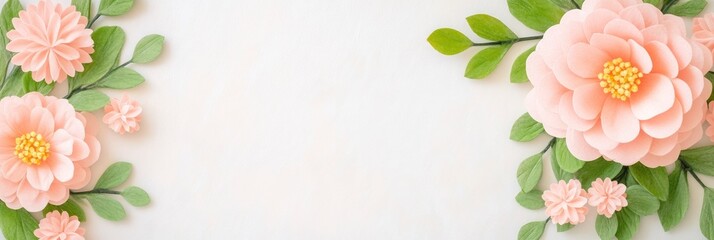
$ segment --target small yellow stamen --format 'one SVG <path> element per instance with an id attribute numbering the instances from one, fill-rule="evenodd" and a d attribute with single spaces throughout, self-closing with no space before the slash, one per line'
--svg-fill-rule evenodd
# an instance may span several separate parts
<path id="1" fill-rule="evenodd" d="M 598 78 L 605 94 L 610 94 L 612 98 L 619 99 L 625 102 L 634 93 L 638 91 L 643 74 L 638 68 L 633 66 L 630 62 L 624 62 L 622 58 L 617 58 L 603 64 L 603 72 L 598 74 Z"/>
<path id="2" fill-rule="evenodd" d="M 14 153 L 20 160 L 26 164 L 31 165 L 39 165 L 49 157 L 50 153 L 50 144 L 45 141 L 42 135 L 37 133 L 33 131 L 16 138 L 16 145 Z"/>

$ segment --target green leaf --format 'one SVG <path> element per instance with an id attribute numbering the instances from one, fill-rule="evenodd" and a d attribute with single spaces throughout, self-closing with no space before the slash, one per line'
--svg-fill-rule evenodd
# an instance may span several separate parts
<path id="1" fill-rule="evenodd" d="M 649 168 L 645 166 L 640 163 L 637 163 L 629 168 L 631 173 L 640 185 L 641 185 L 660 200 L 665 201 L 667 200 L 669 193 L 669 184 L 667 170 L 663 167 L 653 168 Z"/>
<path id="2" fill-rule="evenodd" d="M 511 83 L 524 83 L 529 81 L 526 70 L 526 62 L 531 53 L 535 51 L 535 46 L 527 50 L 517 57 L 512 66 L 510 77 Z"/>
<path id="3" fill-rule="evenodd" d="M 696 172 L 711 176 L 714 176 L 714 146 L 707 146 L 698 148 L 685 150 L 681 152 L 680 157 L 682 159 Z"/>
<path id="4" fill-rule="evenodd" d="M 528 113 L 525 113 L 519 117 L 513 125 L 511 129 L 510 138 L 512 140 L 522 142 L 527 142 L 532 140 L 544 132 L 544 128 L 542 124 L 533 119 Z"/>
<path id="5" fill-rule="evenodd" d="M 615 236 L 618 228 L 618 224 L 617 213 L 608 218 L 603 215 L 598 215 L 596 219 L 595 227 L 598 235 L 601 239 L 613 239 Z"/>
<path id="6" fill-rule="evenodd" d="M 628 240 L 632 239 L 637 230 L 638 226 L 640 222 L 640 216 L 636 214 L 626 207 L 619 211 L 615 214 L 617 218 L 618 224 L 617 231 L 615 235 L 618 240 Z"/>
<path id="7" fill-rule="evenodd" d="M 671 7 L 670 7 L 666 13 L 684 17 L 694 17 L 700 14 L 707 5 L 707 0 L 691 0 L 683 2 L 681 1 L 675 4 Z"/>
<path id="8" fill-rule="evenodd" d="M 80 12 L 82 16 L 89 18 L 91 9 L 91 0 L 72 0 L 72 5 L 74 5 L 79 12 Z"/>
<path id="9" fill-rule="evenodd" d="M 637 185 L 628 187 L 626 191 L 627 195 L 628 208 L 633 212 L 641 216 L 645 216 L 653 214 L 659 209 L 660 203 L 658 199 L 649 192 L 642 186 Z"/>
<path id="10" fill-rule="evenodd" d="M 563 170 L 564 169 L 561 169 L 558 163 L 552 159 L 552 153 L 551 156 L 551 165 L 550 163 L 553 172 L 555 176 L 556 180 L 565 180 L 566 182 L 569 180 L 574 178 L 574 174 Z"/>
<path id="11" fill-rule="evenodd" d="M 96 90 L 86 90 L 78 93 L 69 98 L 69 103 L 73 105 L 76 111 L 84 111 L 89 112 L 97 110 L 107 105 L 110 101 L 109 97 L 105 94 Z"/>
<path id="12" fill-rule="evenodd" d="M 667 201 L 662 201 L 660 204 L 660 208 L 658 211 L 658 215 L 662 226 L 665 231 L 669 231 L 679 224 L 683 218 L 689 206 L 689 192 L 686 172 L 682 170 L 680 163 L 677 163 L 673 172 L 669 176 L 669 196 Z"/>
<path id="13" fill-rule="evenodd" d="M 121 196 L 129 203 L 134 206 L 138 207 L 142 207 L 148 205 L 150 202 L 150 198 L 148 194 L 142 189 L 138 187 L 132 186 L 128 188 L 127 188 L 121 192 Z"/>
<path id="14" fill-rule="evenodd" d="M 12 71 L 7 79 L 8 82 L 5 85 L 0 91 L 0 97 L 4 98 L 8 96 L 22 96 L 26 93 L 24 90 L 24 83 L 23 79 L 24 73 L 17 68 Z"/>
<path id="15" fill-rule="evenodd" d="M 118 69 L 110 74 L 102 81 L 98 82 L 97 86 L 101 88 L 122 89 L 129 89 L 135 87 L 139 85 L 145 81 L 144 77 L 135 71 L 125 67 L 123 67 Z"/>
<path id="16" fill-rule="evenodd" d="M 154 34 L 146 36 L 140 40 L 135 49 L 133 55 L 131 62 L 140 64 L 147 63 L 151 62 L 158 58 L 163 49 L 164 41 L 164 36 Z"/>
<path id="17" fill-rule="evenodd" d="M 702 210 L 701 209 L 700 222 L 700 229 L 703 235 L 708 239 L 714 239 L 714 190 L 706 187 L 705 191 Z"/>
<path id="18" fill-rule="evenodd" d="M 562 8 L 566 10 L 568 10 L 576 8 L 575 4 L 574 6 L 571 0 L 551 0 L 555 5 Z"/>
<path id="19" fill-rule="evenodd" d="M 33 233 L 39 226 L 38 221 L 28 212 L 24 209 L 14 210 L 9 208 L 2 202 L 0 202 L 0 227 L 5 238 L 13 240 L 34 240 L 38 239 Z"/>
<path id="20" fill-rule="evenodd" d="M 657 7 L 657 8 L 661 8 L 663 5 L 663 1 L 661 0 L 644 0 L 645 3 L 649 3 Z"/>
<path id="21" fill-rule="evenodd" d="M 95 189 L 108 189 L 116 187 L 120 185 L 126 181 L 129 177 L 131 173 L 132 169 L 132 164 L 125 162 L 118 162 L 109 166 L 101 176 L 95 185 Z"/>
<path id="22" fill-rule="evenodd" d="M 517 176 L 518 182 L 523 192 L 530 192 L 538 183 L 541 177 L 543 170 L 542 164 L 542 160 L 543 154 L 539 153 L 528 158 L 521 163 L 517 171 Z"/>
<path id="23" fill-rule="evenodd" d="M 518 234 L 518 240 L 535 240 L 540 239 L 544 232 L 544 230 L 546 222 L 544 221 L 534 221 L 536 222 L 532 222 L 528 223 L 521 227 Z"/>
<path id="24" fill-rule="evenodd" d="M 21 3 L 17 0 L 8 0 L 4 5 L 0 14 L 0 46 L 5 46 L 9 43 L 9 39 L 7 37 L 7 33 L 14 28 L 12 21 L 13 18 L 18 17 L 19 13 L 22 9 Z M 12 54 L 3 47 L 0 50 L 0 81 L 6 76 L 9 64 Z"/>
<path id="25" fill-rule="evenodd" d="M 460 53 L 467 49 L 473 45 L 473 43 L 470 39 L 460 32 L 456 30 L 448 28 L 436 29 L 430 36 L 429 36 L 427 40 L 434 49 L 441 53 L 445 55 L 452 55 Z"/>
<path id="26" fill-rule="evenodd" d="M 125 41 L 125 33 L 121 28 L 114 26 L 110 27 L 103 27 L 99 28 L 92 33 L 92 38 L 94 41 L 94 48 L 95 52 L 91 54 L 92 62 L 84 65 L 84 72 L 78 73 L 75 77 L 68 80 L 70 83 L 70 89 L 73 89 L 79 86 L 88 85 L 96 82 L 106 75 L 114 66 L 118 57 L 120 54 Z"/>
<path id="27" fill-rule="evenodd" d="M 506 41 L 516 39 L 519 37 L 513 32 L 504 24 L 499 20 L 489 15 L 485 14 L 477 14 L 467 18 L 468 23 L 473 32 L 483 39 L 495 41 Z"/>
<path id="28" fill-rule="evenodd" d="M 557 138 L 553 151 L 554 149 L 553 155 L 561 169 L 565 170 L 567 172 L 574 173 L 581 169 L 584 166 L 585 162 L 576 158 L 572 154 L 567 147 L 565 139 Z"/>
<path id="29" fill-rule="evenodd" d="M 118 221 L 123 219 L 127 216 L 125 210 L 121 204 L 116 200 L 104 195 L 98 194 L 87 194 L 81 196 L 87 199 L 95 212 L 98 215 L 103 218 L 112 221 Z"/>
<path id="30" fill-rule="evenodd" d="M 516 197 L 516 200 L 519 204 L 525 208 L 533 210 L 541 209 L 545 206 L 542 197 L 543 192 L 539 190 L 535 189 L 527 193 L 521 192 L 519 192 Z"/>
<path id="31" fill-rule="evenodd" d="M 558 232 L 566 232 L 576 226 L 568 223 L 565 224 L 561 225 L 560 224 L 556 224 L 557 233 Z"/>
<path id="32" fill-rule="evenodd" d="M 577 178 L 581 181 L 583 188 L 586 189 L 590 188 L 592 182 L 599 178 L 603 179 L 608 178 L 614 178 L 621 170 L 623 166 L 620 164 L 612 161 L 608 161 L 601 158 L 594 161 L 586 162 L 582 168 L 575 174 Z"/>
<path id="33" fill-rule="evenodd" d="M 84 210 L 71 198 L 64 203 L 64 204 L 57 206 L 49 204 L 43 210 L 43 215 L 45 215 L 50 212 L 55 211 L 63 212 L 63 211 L 67 212 L 70 216 L 77 216 L 78 220 L 82 222 L 86 221 L 86 216 Z"/>
<path id="34" fill-rule="evenodd" d="M 116 16 L 124 14 L 128 12 L 132 7 L 134 3 L 134 0 L 101 0 L 99 8 L 99 14 L 109 16 Z"/>
<path id="35" fill-rule="evenodd" d="M 28 93 L 31 92 L 39 92 L 43 94 L 44 95 L 46 95 L 53 90 L 55 86 L 55 81 L 51 84 L 47 84 L 44 80 L 39 82 L 34 81 L 30 72 L 24 74 L 22 78 L 23 84 L 23 88 L 24 92 Z"/>
<path id="36" fill-rule="evenodd" d="M 559 23 L 561 18 L 564 14 L 564 10 L 557 6 L 549 0 L 508 0 L 507 2 L 510 11 L 512 15 L 525 25 L 530 28 L 540 32 L 545 32 L 550 27 Z"/>
<path id="37" fill-rule="evenodd" d="M 482 79 L 486 77 L 492 73 L 496 68 L 511 47 L 511 44 L 489 47 L 482 50 L 473 57 L 468 64 L 465 74 L 465 77 L 473 79 Z"/>

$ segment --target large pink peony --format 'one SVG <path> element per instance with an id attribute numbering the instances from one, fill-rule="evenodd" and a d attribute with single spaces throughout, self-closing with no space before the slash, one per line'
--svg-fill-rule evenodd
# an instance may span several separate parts
<path id="1" fill-rule="evenodd" d="M 572 10 L 566 13 L 559 24 L 550 28 L 527 62 L 527 73 L 535 88 L 527 95 L 526 104 L 528 111 L 533 118 L 542 123 L 550 135 L 567 139 L 567 145 L 574 155 L 583 160 L 592 160 L 601 156 L 626 165 L 631 165 L 640 162 L 649 167 L 663 166 L 673 163 L 681 150 L 689 147 L 701 139 L 703 117 L 706 110 L 706 101 L 712 89 L 711 83 L 703 78 L 704 73 L 713 66 L 711 52 L 701 44 L 688 40 L 683 19 L 673 15 L 664 15 L 655 7 L 640 0 L 586 0 L 581 10 Z"/>
<path id="2" fill-rule="evenodd" d="M 23 208 L 32 212 L 40 211 L 49 203 L 59 206 L 69 198 L 69 189 L 80 189 L 88 184 L 91 177 L 89 167 L 97 161 L 100 151 L 100 145 L 95 136 L 97 129 L 97 123 L 90 114 L 84 115 L 76 112 L 67 100 L 39 94 L 35 92 L 21 97 L 7 97 L 0 100 L 0 199 L 6 203 L 8 207 L 15 209 Z M 89 121 L 85 116 L 90 117 Z"/>
<path id="3" fill-rule="evenodd" d="M 43 80 L 48 84 L 55 81 L 61 83 L 66 80 L 68 75 L 73 77 L 78 72 L 84 71 L 82 64 L 92 62 L 90 54 L 94 52 L 93 46 L 94 42 L 91 37 L 92 30 L 86 28 L 88 22 L 86 17 L 81 16 L 74 6 L 64 8 L 50 0 L 40 0 L 37 5 L 29 5 L 27 10 L 19 12 L 19 18 L 12 19 L 14 30 L 8 32 L 7 37 L 11 40 L 5 48 L 10 51 L 17 53 L 10 61 L 15 65 L 21 66 L 24 72 L 32 72 L 33 79 L 38 82 Z"/>

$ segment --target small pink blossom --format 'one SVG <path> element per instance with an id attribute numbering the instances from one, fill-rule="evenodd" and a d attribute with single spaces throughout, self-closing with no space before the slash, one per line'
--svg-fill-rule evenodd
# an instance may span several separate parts
<path id="1" fill-rule="evenodd" d="M 34 231 L 34 235 L 40 239 L 38 240 L 85 240 L 84 236 L 85 230 L 80 227 L 80 222 L 76 216 L 71 216 L 66 212 L 53 211 L 47 214 L 45 218 L 40 221 L 39 228 Z"/>
<path id="2" fill-rule="evenodd" d="M 141 119 L 142 108 L 138 102 L 129 98 L 126 94 L 120 99 L 113 98 L 105 108 L 105 114 L 102 121 L 109 126 L 114 131 L 123 135 L 125 133 L 132 133 L 138 131 L 140 128 L 139 124 Z"/>
<path id="3" fill-rule="evenodd" d="M 588 191 L 590 196 L 588 201 L 591 206 L 596 207 L 598 214 L 606 216 L 609 219 L 615 212 L 620 210 L 628 205 L 626 198 L 627 197 L 626 190 L 626 186 L 615 181 L 611 181 L 611 179 L 607 177 L 604 181 L 599 178 L 595 181 L 594 181 Z"/>
<path id="4" fill-rule="evenodd" d="M 708 13 L 702 17 L 694 18 L 693 21 L 692 31 L 693 31 L 692 39 L 695 41 L 700 43 L 704 45 L 710 50 L 714 53 L 714 13 Z M 710 70 L 708 69 L 701 69 L 704 70 Z"/>
<path id="5" fill-rule="evenodd" d="M 578 180 L 572 179 L 567 183 L 561 179 L 558 183 L 554 183 L 550 185 L 550 189 L 545 191 L 542 196 L 542 198 L 545 202 L 546 210 L 546 214 L 551 217 L 554 223 L 562 225 L 568 223 L 575 225 L 585 221 L 585 216 L 588 212 L 588 208 L 587 204 L 588 200 L 586 191 L 581 188 L 581 184 Z"/>
<path id="6" fill-rule="evenodd" d="M 7 36 L 10 40 L 6 47 L 9 51 L 17 53 L 10 61 L 15 65 L 21 66 L 23 72 L 32 72 L 32 78 L 38 82 L 43 80 L 48 84 L 54 82 L 62 83 L 69 76 L 75 76 L 76 72 L 84 71 L 82 64 L 88 63 L 92 61 L 90 54 L 94 52 L 93 47 L 94 43 L 91 37 L 92 30 L 87 28 L 87 18 L 77 11 L 75 6 L 70 6 L 65 8 L 51 0 L 41 0 L 35 5 L 29 5 L 26 10 L 21 11 L 18 18 L 11 19 L 14 29 L 8 32 Z"/>

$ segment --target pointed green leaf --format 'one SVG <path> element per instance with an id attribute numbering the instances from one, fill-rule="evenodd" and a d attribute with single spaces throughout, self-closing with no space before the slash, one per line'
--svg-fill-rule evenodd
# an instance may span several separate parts
<path id="1" fill-rule="evenodd" d="M 528 158 L 521 163 L 517 171 L 517 176 L 518 182 L 523 192 L 530 192 L 537 185 L 540 180 L 542 173 L 543 169 L 542 164 L 542 160 L 543 154 L 539 153 Z"/>
<path id="2" fill-rule="evenodd" d="M 473 57 L 468 64 L 465 74 L 465 77 L 473 79 L 482 79 L 486 77 L 492 73 L 496 68 L 511 47 L 511 44 L 489 47 L 482 50 Z"/>
<path id="3" fill-rule="evenodd" d="M 633 212 L 641 216 L 645 216 L 653 214 L 659 209 L 660 205 L 660 201 L 642 186 L 637 185 L 628 187 L 626 191 L 627 195 L 628 208 Z"/>
<path id="4" fill-rule="evenodd" d="M 703 147 L 685 150 L 680 153 L 680 158 L 686 161 L 689 166 L 696 172 L 711 176 L 714 176 L 714 146 L 706 146 L 708 147 Z"/>
<path id="5" fill-rule="evenodd" d="M 532 222 L 528 223 L 521 227 L 518 234 L 518 240 L 536 240 L 540 239 L 544 232 L 544 230 L 546 222 L 544 221 L 534 221 L 536 222 Z"/>
<path id="6" fill-rule="evenodd" d="M 615 237 L 618 227 L 618 223 L 617 214 L 615 214 L 608 218 L 603 215 L 598 215 L 596 219 L 596 223 L 595 225 L 598 236 L 602 239 L 612 239 Z"/>
<path id="7" fill-rule="evenodd" d="M 544 132 L 544 128 L 542 124 L 533 119 L 528 113 L 525 113 L 519 117 L 513 125 L 511 129 L 510 138 L 512 140 L 522 142 L 527 142 L 532 140 Z"/>
<path id="8" fill-rule="evenodd" d="M 53 211 L 66 212 L 71 216 L 77 216 L 78 220 L 82 222 L 86 221 L 86 216 L 84 210 L 71 198 L 69 198 L 64 204 L 57 206 L 49 204 L 42 210 L 44 216 L 48 213 Z"/>
<path id="9" fill-rule="evenodd" d="M 640 163 L 637 163 L 629 168 L 631 173 L 637 181 L 642 186 L 659 199 L 663 201 L 666 201 L 669 194 L 669 183 L 667 171 L 664 167 L 653 168 L 649 168 L 645 166 Z"/>
<path id="10" fill-rule="evenodd" d="M 80 12 L 82 16 L 89 18 L 91 9 L 91 0 L 72 0 L 72 5 L 74 5 L 79 12 Z"/>
<path id="11" fill-rule="evenodd" d="M 512 66 L 510 77 L 511 83 L 524 83 L 529 81 L 526 70 L 526 62 L 531 53 L 535 51 L 535 46 L 527 50 L 517 57 Z"/>
<path id="12" fill-rule="evenodd" d="M 495 41 L 506 41 L 516 39 L 519 37 L 514 33 L 504 24 L 499 20 L 489 15 L 485 14 L 477 14 L 467 18 L 468 23 L 473 32 L 483 39 Z"/>
<path id="13" fill-rule="evenodd" d="M 460 32 L 456 30 L 448 28 L 436 29 L 430 36 L 429 36 L 427 40 L 434 49 L 441 53 L 445 55 L 452 55 L 460 53 L 467 49 L 473 45 L 473 43 L 470 39 Z"/>
<path id="14" fill-rule="evenodd" d="M 89 112 L 97 110 L 105 106 L 110 102 L 109 97 L 105 94 L 96 90 L 87 90 L 78 93 L 69 98 L 69 103 L 73 105 L 76 111 L 84 111 Z"/>
<path id="15" fill-rule="evenodd" d="M 98 194 L 87 194 L 81 196 L 86 199 L 87 199 L 95 212 L 98 215 L 103 218 L 112 221 L 118 221 L 123 219 L 127 216 L 125 210 L 121 204 L 116 200 L 104 195 Z"/>
<path id="16" fill-rule="evenodd" d="M 125 42 L 125 33 L 121 28 L 113 26 L 111 27 L 103 27 L 99 28 L 92 33 L 92 38 L 95 44 L 94 47 L 95 52 L 91 54 L 92 62 L 84 65 L 84 72 L 78 73 L 75 77 L 68 80 L 70 83 L 70 89 L 73 89 L 79 86 L 88 85 L 96 82 L 103 77 L 114 67 L 116 60 L 120 54 Z"/>
<path id="17" fill-rule="evenodd" d="M 161 53 L 163 49 L 164 41 L 164 37 L 160 35 L 154 34 L 146 36 L 140 40 L 136 47 L 131 61 L 134 63 L 142 64 L 151 62 L 158 58 Z"/>
<path id="18" fill-rule="evenodd" d="M 135 71 L 129 68 L 124 67 L 118 69 L 110 74 L 102 81 L 98 82 L 97 86 L 101 88 L 120 89 L 129 89 L 135 87 L 139 85 L 145 81 L 144 77 Z"/>
<path id="19" fill-rule="evenodd" d="M 661 8 L 663 5 L 663 1 L 661 0 L 644 0 L 645 3 L 649 3 L 657 7 L 657 8 Z"/>
<path id="20" fill-rule="evenodd" d="M 12 54 L 4 48 L 9 42 L 9 40 L 7 37 L 7 33 L 13 29 L 12 18 L 18 17 L 19 13 L 22 9 L 21 3 L 17 0 L 7 0 L 3 6 L 2 11 L 0 11 L 0 46 L 4 46 L 0 49 L 0 83 L 6 75 Z"/>
<path id="21" fill-rule="evenodd" d="M 38 221 L 28 212 L 24 209 L 14 210 L 9 208 L 2 202 L 0 202 L 0 227 L 5 238 L 13 240 L 37 240 L 33 232 L 39 227 Z"/>
<path id="22" fill-rule="evenodd" d="M 618 227 L 617 229 L 616 236 L 618 240 L 631 240 L 634 236 L 638 228 L 640 221 L 640 216 L 636 214 L 627 208 L 624 208 L 620 211 L 616 212 L 617 219 L 618 223 Z"/>
<path id="23" fill-rule="evenodd" d="M 99 14 L 109 16 L 116 16 L 124 14 L 128 12 L 132 7 L 134 3 L 134 0 L 101 0 L 99 8 Z"/>
<path id="24" fill-rule="evenodd" d="M 567 172 L 574 173 L 581 169 L 584 166 L 585 162 L 576 158 L 572 154 L 567 147 L 565 139 L 557 139 L 556 144 L 555 142 L 554 148 L 553 155 L 561 169 Z"/>
<path id="25" fill-rule="evenodd" d="M 687 1 L 680 1 L 668 9 L 667 13 L 679 16 L 686 17 L 694 17 L 698 15 L 703 11 L 707 4 L 707 0 L 689 0 Z"/>
<path id="26" fill-rule="evenodd" d="M 39 92 L 43 94 L 44 95 L 46 95 L 54 89 L 55 83 L 54 81 L 52 84 L 48 84 L 44 81 L 37 82 L 32 78 L 32 74 L 28 72 L 24 74 L 22 79 L 23 83 L 23 88 L 24 92 L 28 93 L 31 92 Z"/>
<path id="27" fill-rule="evenodd" d="M 612 161 L 608 161 L 601 158 L 594 161 L 586 162 L 582 168 L 574 175 L 580 180 L 584 189 L 590 188 L 592 182 L 599 178 L 603 179 L 608 178 L 614 178 L 621 170 L 623 166 L 620 164 Z"/>
<path id="28" fill-rule="evenodd" d="M 17 68 L 14 69 L 17 69 L 12 71 L 7 79 L 7 83 L 5 85 L 0 91 L 0 99 L 8 96 L 22 96 L 27 93 L 24 90 L 24 83 L 23 79 L 24 73 Z"/>
<path id="29" fill-rule="evenodd" d="M 134 206 L 138 207 L 142 207 L 148 205 L 150 202 L 150 198 L 148 194 L 142 189 L 138 187 L 133 186 L 123 190 L 120 195 L 129 203 Z"/>
<path id="30" fill-rule="evenodd" d="M 576 7 L 572 2 L 571 0 L 551 0 L 554 4 L 566 10 L 575 9 Z"/>
<path id="31" fill-rule="evenodd" d="M 681 164 L 677 163 L 673 172 L 669 176 L 669 196 L 667 201 L 662 201 L 660 204 L 660 208 L 658 211 L 658 215 L 662 226 L 665 231 L 669 231 L 679 224 L 683 218 L 689 206 L 689 192 L 686 172 L 681 169 Z"/>
<path id="32" fill-rule="evenodd" d="M 543 192 L 539 190 L 535 189 L 527 193 L 521 192 L 519 192 L 516 197 L 516 200 L 519 204 L 525 208 L 533 210 L 541 209 L 545 206 L 542 197 Z"/>
<path id="33" fill-rule="evenodd" d="M 704 195 L 703 204 L 700 216 L 700 229 L 703 235 L 708 239 L 714 239 L 714 190 L 709 188 L 705 188 Z"/>
<path id="34" fill-rule="evenodd" d="M 574 178 L 574 174 L 572 173 L 567 172 L 560 168 L 559 164 L 554 160 L 552 154 L 551 155 L 551 159 L 550 163 L 553 173 L 555 176 L 556 180 L 563 180 L 567 182 L 569 180 Z"/>
<path id="35" fill-rule="evenodd" d="M 561 225 L 560 224 L 556 224 L 556 226 L 557 232 L 566 232 L 576 226 L 568 223 Z"/>
<path id="36" fill-rule="evenodd" d="M 564 10 L 557 6 L 549 0 L 508 0 L 507 2 L 510 11 L 512 15 L 525 25 L 530 28 L 540 32 L 545 32 L 550 27 L 559 23 L 561 18 L 564 14 Z"/>
<path id="37" fill-rule="evenodd" d="M 132 164 L 125 162 L 118 162 L 109 166 L 101 176 L 95 185 L 95 189 L 108 189 L 116 187 L 120 185 L 126 181 L 129 177 L 131 173 L 132 169 Z"/>

